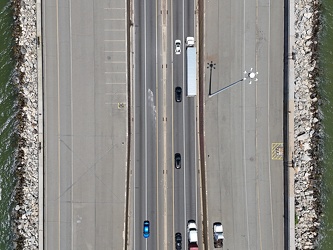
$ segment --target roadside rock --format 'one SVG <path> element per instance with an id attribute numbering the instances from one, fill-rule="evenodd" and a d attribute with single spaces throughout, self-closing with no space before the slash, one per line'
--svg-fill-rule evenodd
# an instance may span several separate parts
<path id="1" fill-rule="evenodd" d="M 316 78 L 318 70 L 316 62 L 317 58 L 317 36 L 319 15 L 318 10 L 318 0 L 295 0 L 295 42 L 294 49 L 295 59 L 294 63 L 295 79 L 295 94 L 294 99 L 295 103 L 294 132 L 295 136 L 294 165 L 296 171 L 295 178 L 295 206 L 296 220 L 295 235 L 296 241 L 295 243 L 296 249 L 315 249 L 320 224 L 318 219 L 321 212 L 321 207 L 319 193 L 320 171 L 318 165 L 319 150 L 318 149 L 321 138 L 320 119 L 318 115 L 317 83 Z"/>
<path id="2" fill-rule="evenodd" d="M 17 59 L 16 73 L 13 79 L 17 85 L 19 98 L 18 127 L 19 140 L 18 165 L 16 171 L 17 179 L 18 179 L 16 188 L 15 197 L 17 204 L 13 211 L 14 216 L 13 229 L 17 236 L 15 240 L 16 245 L 16 249 L 38 249 L 38 213 L 38 199 L 39 195 L 38 182 L 38 154 L 39 150 L 38 145 L 38 105 L 37 92 L 38 88 L 37 83 L 37 55 L 36 32 L 36 0 L 12 0 L 15 21 L 14 28 L 15 43 L 14 52 Z"/>

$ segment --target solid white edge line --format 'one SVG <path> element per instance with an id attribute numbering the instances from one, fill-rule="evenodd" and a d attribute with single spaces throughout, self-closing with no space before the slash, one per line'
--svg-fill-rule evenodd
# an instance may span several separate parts
<path id="1" fill-rule="evenodd" d="M 155 203 L 156 209 L 156 235 L 157 249 L 159 249 L 159 226 L 159 219 L 158 221 L 159 215 L 159 177 L 159 146 L 158 148 L 159 142 L 158 144 L 159 138 L 158 113 L 158 104 L 159 100 L 158 95 L 159 90 L 158 85 L 158 64 L 157 66 L 158 59 L 158 55 L 157 51 L 158 45 L 157 37 L 158 35 L 157 31 L 158 21 L 158 0 L 156 0 L 155 3 L 155 71 L 156 73 L 155 78 L 156 104 L 155 108 L 156 112 L 156 135 L 155 133 L 156 139 L 155 143 L 156 147 L 156 193 L 155 191 L 156 199 L 156 205 Z M 162 38 L 162 44 L 163 42 L 163 36 Z M 162 59 L 162 65 L 163 63 L 163 57 Z M 162 80 L 162 85 L 163 83 L 163 78 Z M 161 9 L 162 11 L 162 7 L 161 5 Z M 163 77 L 163 73 L 162 71 L 162 75 Z"/>
<path id="2" fill-rule="evenodd" d="M 132 225 L 133 229 L 133 246 L 136 246 L 136 225 L 135 227 L 136 219 L 136 202 L 135 204 L 136 198 L 136 147 L 136 100 L 135 96 L 136 90 L 135 92 L 136 82 L 136 77 L 135 73 L 136 69 L 132 67 L 135 63 L 136 54 L 135 53 L 135 44 L 136 46 L 135 40 L 136 36 L 135 35 L 135 26 L 131 26 L 134 28 L 132 29 L 133 35 L 133 42 L 132 47 L 133 45 L 132 62 L 131 69 L 133 73 L 132 76 L 132 89 L 133 87 L 132 96 L 133 100 L 132 104 L 133 110 L 133 118 L 134 122 L 132 123 L 133 125 L 133 142 L 132 146 L 133 150 L 133 190 L 133 221 Z M 135 0 L 133 0 L 133 11 L 135 7 Z M 134 16 L 134 12 L 134 10 L 132 15 Z M 134 17 L 133 18 L 133 24 L 134 22 Z M 130 232 L 125 232 L 128 233 Z"/>
<path id="3" fill-rule="evenodd" d="M 246 225 L 247 239 L 246 237 L 247 245 L 248 250 L 249 248 L 249 223 L 248 204 L 248 200 L 246 178 L 246 165 L 245 154 L 246 150 L 245 145 L 246 138 L 245 134 L 245 115 L 246 111 L 245 102 L 245 86 L 243 83 L 242 87 L 243 91 L 242 92 L 242 101 L 244 105 L 243 112 L 242 117 L 243 115 L 243 122 L 242 120 L 243 130 L 242 128 L 243 134 L 243 163 L 244 183 L 245 201 L 246 221 Z M 243 52 L 244 54 L 246 50 L 245 45 L 246 38 L 245 35 L 246 19 L 245 10 L 246 4 L 246 0 L 243 0 Z M 245 71 L 245 53 L 243 59 L 243 65 Z"/>
<path id="4" fill-rule="evenodd" d="M 38 217 L 38 246 L 40 250 L 44 250 L 44 239 L 45 235 L 44 224 L 44 219 L 46 218 L 44 213 L 44 209 L 46 202 L 44 202 L 44 197 L 46 193 L 47 187 L 45 184 L 45 191 L 44 188 L 44 172 L 47 177 L 47 170 L 44 171 L 44 136 L 45 134 L 43 120 L 44 122 L 44 115 L 43 108 L 44 110 L 43 89 L 43 74 L 44 76 L 43 67 L 43 63 L 44 63 L 46 69 L 46 60 L 43 62 L 43 41 L 44 40 L 42 28 L 42 21 L 46 19 L 42 15 L 43 10 L 42 9 L 41 0 L 36 0 L 36 17 L 37 15 L 36 24 L 36 33 L 39 38 L 40 44 L 37 45 L 37 73 L 38 103 L 38 114 L 39 112 L 38 121 L 38 139 L 40 147 L 38 157 L 38 188 L 39 192 L 38 201 L 38 208 L 39 212 Z M 45 153 L 45 162 L 47 161 L 47 157 Z"/>
<path id="5" fill-rule="evenodd" d="M 258 219 L 259 235 L 259 239 L 260 249 L 262 249 L 262 235 L 261 216 L 260 197 L 260 191 L 259 168 L 257 160 L 258 136 L 257 131 L 257 127 L 258 119 L 256 109 L 255 112 L 255 141 L 256 169 L 256 190 L 258 206 Z M 259 6 L 258 0 L 256 0 L 256 18 L 255 22 L 257 27 L 259 26 L 258 21 L 259 14 L 259 10 L 258 6 Z M 258 40 L 256 35 L 255 60 L 255 71 L 257 68 L 257 50 L 258 52 L 257 44 Z M 258 86 L 259 85 L 255 84 L 255 96 L 256 94 L 255 102 L 255 106 L 257 109 L 258 103 L 257 105 L 258 95 L 257 97 L 258 91 Z M 257 33 L 257 29 L 255 32 Z"/>
<path id="6" fill-rule="evenodd" d="M 175 175 L 174 160 L 175 150 L 174 143 L 175 145 L 174 134 L 174 120 L 175 122 L 174 115 L 174 96 L 173 96 L 171 104 L 171 118 L 172 120 L 171 125 L 172 123 L 171 130 L 171 142 L 172 150 L 171 148 L 172 160 L 171 162 L 172 166 L 172 183 L 173 187 L 172 198 L 172 205 L 173 203 L 172 210 L 172 229 L 173 235 L 175 232 Z M 174 40 L 173 33 L 173 17 L 174 13 L 173 12 L 173 1 L 170 1 L 171 11 L 170 10 L 171 16 L 171 22 L 170 26 L 171 32 L 171 44 L 172 48 L 171 51 L 173 51 L 173 38 Z M 171 78 L 172 90 L 174 93 L 175 86 L 173 79 L 174 81 L 174 70 L 173 72 L 174 66 L 173 62 L 174 56 L 173 52 L 172 54 L 171 52 L 171 59 L 172 63 L 171 72 Z"/>
<path id="7" fill-rule="evenodd" d="M 61 154 L 60 145 L 60 98 L 59 100 L 60 92 L 60 88 L 59 83 L 60 85 L 59 78 L 60 73 L 59 64 L 60 66 L 59 59 L 59 2 L 60 1 L 56 0 L 56 17 L 57 19 L 56 24 L 57 50 L 57 84 L 58 90 L 57 88 L 58 93 L 57 97 L 58 113 L 58 120 L 57 118 L 58 124 L 58 139 L 57 137 L 58 145 L 58 192 L 58 196 L 59 198 L 61 194 L 60 187 L 60 157 L 61 159 L 60 152 Z M 58 205 L 57 203 L 58 209 L 58 236 L 58 245 L 60 248 L 60 223 L 61 219 L 60 203 L 60 199 L 58 199 Z"/>
<path id="8" fill-rule="evenodd" d="M 72 0 L 70 0 L 69 3 L 69 26 L 70 30 L 69 34 L 70 38 L 70 79 L 71 99 L 71 139 L 72 149 L 74 148 L 74 133 L 73 126 L 74 122 L 73 115 L 73 73 L 72 71 L 73 67 L 73 62 L 72 58 L 73 58 L 72 54 L 73 50 L 72 39 L 72 14 L 71 16 L 72 10 Z M 74 151 L 75 150 L 71 150 L 72 157 L 71 158 L 71 167 L 72 165 L 71 172 L 71 182 L 74 183 Z M 74 228 L 72 223 L 72 250 L 74 247 Z M 71 205 L 72 221 L 73 224 L 74 216 L 74 212 L 73 205 L 74 203 L 72 201 Z M 71 188 L 71 197 L 73 197 L 73 190 L 75 190 Z"/>
<path id="9" fill-rule="evenodd" d="M 148 172 L 147 165 L 147 156 L 148 158 L 147 151 L 147 139 L 148 141 L 147 132 L 147 40 L 146 35 L 147 28 L 146 7 L 147 3 L 145 2 L 148 0 L 143 0 L 144 2 L 144 53 L 144 58 L 145 56 L 144 63 L 145 67 L 144 76 L 144 106 L 145 112 L 144 116 L 145 124 L 145 134 L 144 138 L 145 142 L 145 154 L 144 158 L 145 166 L 144 165 L 145 176 L 145 220 L 148 220 L 148 213 L 147 208 L 148 210 L 147 190 L 147 181 L 148 183 L 147 176 L 147 170 Z M 147 250 L 148 247 L 147 240 L 145 241 L 146 247 L 145 245 L 146 249 Z"/>
<path id="10" fill-rule="evenodd" d="M 268 145 L 270 145 L 270 136 L 269 138 L 270 132 L 270 97 L 269 93 L 270 81 L 269 82 L 270 76 L 270 51 L 271 31 L 271 0 L 269 0 L 269 6 L 268 13 L 269 17 L 268 22 L 269 22 L 268 27 L 268 39 L 267 37 L 268 43 L 268 68 L 267 72 L 268 76 L 267 75 L 268 82 L 267 80 L 268 86 L 267 92 L 268 100 L 268 116 L 267 114 L 268 120 L 268 129 L 267 133 Z M 270 189 L 269 188 L 270 196 L 270 201 L 271 215 L 271 219 L 272 241 L 273 245 L 272 249 L 275 249 L 274 232 L 274 224 L 273 211 L 272 192 L 272 186 L 271 171 L 271 167 L 270 150 L 269 152 L 268 159 L 269 159 L 268 163 L 269 167 L 268 166 Z M 257 70 L 257 64 L 256 66 L 256 72 Z"/>
<path id="11" fill-rule="evenodd" d="M 73 120 L 73 77 L 72 68 L 73 70 L 72 63 L 72 50 L 73 46 L 72 45 L 72 20 L 71 16 L 72 10 L 72 0 L 70 0 L 69 3 L 69 25 L 70 33 L 69 31 L 70 41 L 70 78 L 71 98 L 71 102 L 70 100 L 71 106 L 71 139 L 72 149 L 74 149 L 74 141 Z M 72 245 L 72 249 L 74 249 L 74 228 L 73 224 L 74 216 L 74 211 L 73 206 L 74 202 L 71 202 L 71 211 L 72 217 L 71 215 L 72 239 L 71 241 Z M 71 183 L 74 183 L 74 150 L 71 150 Z M 73 197 L 73 188 L 70 189 L 71 197 Z"/>
<path id="12" fill-rule="evenodd" d="M 196 221 L 198 221 L 198 176 L 199 162 L 197 159 L 197 138 L 198 140 L 197 134 L 198 136 L 197 129 L 197 110 L 198 90 L 198 80 L 196 77 L 196 90 L 197 94 L 194 98 L 194 145 L 194 163 L 196 167 L 195 170 L 195 189 L 196 211 L 195 218 L 196 216 Z M 194 16 L 193 31 L 194 37 L 198 37 L 199 36 L 195 36 L 196 32 L 196 16 L 197 18 L 196 9 L 196 5 L 197 1 L 193 0 L 194 4 L 194 11 L 193 9 Z M 196 72 L 197 70 L 198 63 L 198 59 L 197 52 L 198 54 L 198 50 L 197 48 L 195 57 L 196 59 Z M 197 41 L 196 45 L 197 43 L 198 45 L 198 39 L 196 39 Z"/>
<path id="13" fill-rule="evenodd" d="M 183 62 L 183 71 L 182 78 L 183 100 L 182 104 L 183 114 L 183 123 L 182 121 L 183 127 L 183 132 L 182 130 L 183 138 L 183 154 L 184 152 L 183 159 L 183 163 L 184 179 L 183 183 L 184 201 L 184 227 L 186 231 L 187 210 L 186 207 L 186 199 L 187 201 L 186 190 L 186 149 L 185 122 L 185 107 L 186 93 L 186 89 L 183 87 L 186 85 L 185 82 L 184 71 L 185 73 L 185 57 L 187 53 L 185 41 L 186 38 L 185 33 L 185 0 L 182 0 L 182 7 L 183 17 L 182 24 L 183 42 L 184 46 L 183 46 L 185 53 L 184 52 L 182 56 Z"/>

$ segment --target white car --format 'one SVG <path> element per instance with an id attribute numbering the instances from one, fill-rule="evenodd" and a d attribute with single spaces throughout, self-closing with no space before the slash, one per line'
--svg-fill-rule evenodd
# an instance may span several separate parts
<path id="1" fill-rule="evenodd" d="M 175 40 L 175 46 L 176 46 L 175 50 L 175 54 L 177 55 L 181 54 L 181 40 Z"/>

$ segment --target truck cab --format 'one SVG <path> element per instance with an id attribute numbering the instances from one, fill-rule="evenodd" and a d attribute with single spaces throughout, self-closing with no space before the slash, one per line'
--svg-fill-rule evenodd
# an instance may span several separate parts
<path id="1" fill-rule="evenodd" d="M 188 37 L 187 36 L 186 41 L 187 46 L 193 47 L 194 45 L 194 37 Z"/>

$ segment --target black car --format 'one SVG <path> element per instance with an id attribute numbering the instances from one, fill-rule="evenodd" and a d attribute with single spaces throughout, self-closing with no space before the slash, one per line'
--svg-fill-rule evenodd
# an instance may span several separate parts
<path id="1" fill-rule="evenodd" d="M 182 239 L 181 232 L 180 234 L 179 232 L 175 234 L 175 238 L 176 250 L 181 250 L 182 248 Z"/>
<path id="2" fill-rule="evenodd" d="M 178 86 L 178 87 L 175 88 L 175 101 L 177 102 L 181 102 L 182 100 L 182 88 Z"/>
<path id="3" fill-rule="evenodd" d="M 181 167 L 181 154 L 180 153 L 176 153 L 175 156 L 175 167 L 176 169 L 180 169 Z"/>

